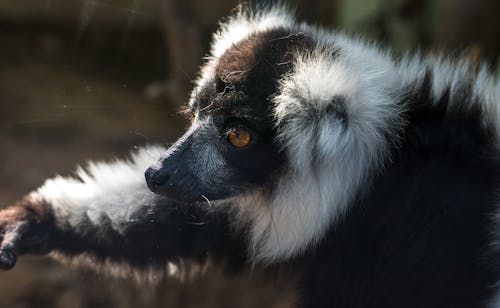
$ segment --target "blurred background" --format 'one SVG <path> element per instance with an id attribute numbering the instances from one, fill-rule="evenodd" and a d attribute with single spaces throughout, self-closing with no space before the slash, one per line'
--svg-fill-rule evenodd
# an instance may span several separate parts
<path id="1" fill-rule="evenodd" d="M 188 125 L 176 112 L 185 101 L 202 58 L 207 52 L 211 34 L 217 27 L 217 21 L 228 14 L 238 1 L 215 0 L 16 0 L 0 2 L 0 205 L 9 205 L 56 174 L 67 174 L 78 164 L 91 160 L 105 160 L 124 156 L 131 150 L 149 143 L 170 143 Z M 16 269 L 8 273 L 0 272 L 0 307 L 141 307 L 145 306 L 194 307 L 289 307 L 293 299 L 286 283 L 269 285 L 264 274 L 257 272 L 248 277 L 229 275 L 218 269 L 211 270 L 201 277 L 182 282 L 173 278 L 154 285 L 136 283 L 128 279 L 109 278 L 61 265 L 41 257 L 21 258 Z M 418 49 L 425 53 L 443 51 L 451 55 L 464 55 L 476 63 L 487 63 L 494 74 L 499 74 L 500 37 L 499 0 L 284 0 L 297 9 L 297 14 L 302 20 L 365 37 L 393 50 L 395 55 Z"/>

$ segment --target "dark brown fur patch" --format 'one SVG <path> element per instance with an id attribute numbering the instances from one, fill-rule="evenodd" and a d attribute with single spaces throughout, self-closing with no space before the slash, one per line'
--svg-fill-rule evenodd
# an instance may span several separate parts
<path id="1" fill-rule="evenodd" d="M 0 220 L 6 219 L 7 221 L 32 219 L 40 222 L 48 219 L 52 216 L 52 212 L 49 203 L 43 199 L 28 195 L 18 202 L 3 212 Z"/>
<path id="2" fill-rule="evenodd" d="M 313 39 L 304 33 L 290 29 L 279 28 L 262 32 L 255 33 L 228 48 L 221 57 L 216 60 L 215 78 L 200 89 L 196 99 L 197 108 L 202 111 L 201 116 L 206 112 L 215 115 L 217 125 L 222 129 L 227 119 L 250 119 L 252 128 L 257 131 L 263 136 L 267 134 L 270 141 L 273 137 L 271 120 L 272 110 L 270 99 L 277 92 L 280 78 L 292 70 L 295 55 L 299 51 L 303 53 L 313 49 Z"/>
<path id="3" fill-rule="evenodd" d="M 223 83 L 229 86 L 234 86 L 238 89 L 247 90 L 249 88 L 253 90 L 267 90 L 273 88 L 280 76 L 289 71 L 292 67 L 292 62 L 294 54 L 297 50 L 309 49 L 312 45 L 312 39 L 301 32 L 294 32 L 287 29 L 277 29 L 253 34 L 244 40 L 234 45 L 230 48 L 219 58 L 216 70 L 216 77 Z M 261 84 L 264 87 L 254 87 Z"/>
<path id="4" fill-rule="evenodd" d="M 32 195 L 28 195 L 23 199 L 0 213 L 0 226 L 3 238 L 2 245 L 3 250 L 7 249 L 16 253 L 43 253 L 48 252 L 48 241 L 54 222 L 54 218 L 50 204 L 43 199 Z"/>

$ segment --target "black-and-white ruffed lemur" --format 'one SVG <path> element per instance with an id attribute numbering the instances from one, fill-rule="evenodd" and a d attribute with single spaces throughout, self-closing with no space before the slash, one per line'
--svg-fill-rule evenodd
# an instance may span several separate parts
<path id="1" fill-rule="evenodd" d="M 297 307 L 500 307 L 500 84 L 483 68 L 474 68 L 465 61 L 415 55 L 395 59 L 372 44 L 296 22 L 285 8 L 278 6 L 256 11 L 241 9 L 220 25 L 187 107 L 193 121 L 187 132 L 169 149 L 152 146 L 133 153 L 129 159 L 105 163 L 91 163 L 71 177 L 54 177 L 16 204 L 0 213 L 1 244 L 0 264 L 5 270 L 13 267 L 19 254 L 42 253 L 89 260 L 94 264 L 117 263 L 139 268 L 160 266 L 180 260 L 224 259 L 241 268 L 255 263 L 286 270 L 297 275 Z"/>

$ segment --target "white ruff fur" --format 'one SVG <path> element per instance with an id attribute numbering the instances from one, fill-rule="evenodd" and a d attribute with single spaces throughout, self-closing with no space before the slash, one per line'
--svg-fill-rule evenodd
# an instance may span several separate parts
<path id="1" fill-rule="evenodd" d="M 293 72 L 282 80 L 279 93 L 274 97 L 276 125 L 280 124 L 278 140 L 286 150 L 292 167 L 278 183 L 274 195 L 265 201 L 260 198 L 251 198 L 242 204 L 245 211 L 251 208 L 254 224 L 252 230 L 252 252 L 255 258 L 272 262 L 299 254 L 319 241 L 334 221 L 342 215 L 361 187 L 368 185 L 368 176 L 380 168 L 386 157 L 386 143 L 383 137 L 386 133 L 396 131 L 402 120 L 398 117 L 399 111 L 389 90 L 399 85 L 398 79 L 392 74 L 393 64 L 388 58 L 362 46 L 342 42 L 336 46 L 342 48 L 336 57 L 330 56 L 334 50 L 322 46 L 314 54 L 297 55 Z M 345 108 L 347 118 L 346 123 L 337 115 L 326 112 L 328 107 L 339 103 L 338 108 Z M 358 61 L 368 58 L 372 61 Z"/>
<path id="2" fill-rule="evenodd" d="M 98 226 L 105 219 L 110 221 L 114 229 L 121 231 L 125 224 L 134 223 L 128 219 L 139 207 L 153 203 L 158 196 L 149 191 L 144 178 L 144 171 L 157 160 L 165 149 L 158 147 L 149 147 L 132 154 L 130 161 L 119 160 L 109 163 L 89 163 L 86 168 L 79 168 L 76 173 L 77 178 L 59 176 L 46 181 L 43 186 L 33 193 L 33 198 L 43 198 L 51 204 L 55 215 L 56 223 L 68 224 L 76 229 L 80 227 L 84 228 L 88 227 L 80 224 L 86 220 Z"/>
<path id="3" fill-rule="evenodd" d="M 218 58 L 229 48 L 235 44 L 246 38 L 253 33 L 261 32 L 281 27 L 286 28 L 292 27 L 294 24 L 294 19 L 284 7 L 279 5 L 274 7 L 263 10 L 257 13 L 251 13 L 240 7 L 235 15 L 229 18 L 226 22 L 221 24 L 219 30 L 214 34 L 211 49 L 211 54 L 209 58 Z"/>

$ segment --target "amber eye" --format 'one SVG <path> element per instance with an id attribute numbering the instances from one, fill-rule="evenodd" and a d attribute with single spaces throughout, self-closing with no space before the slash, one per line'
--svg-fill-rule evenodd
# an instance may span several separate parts
<path id="1" fill-rule="evenodd" d="M 241 128 L 231 128 L 228 132 L 228 138 L 230 143 L 234 146 L 238 148 L 241 148 L 246 146 L 250 143 L 251 139 L 251 134 L 245 130 Z"/>

